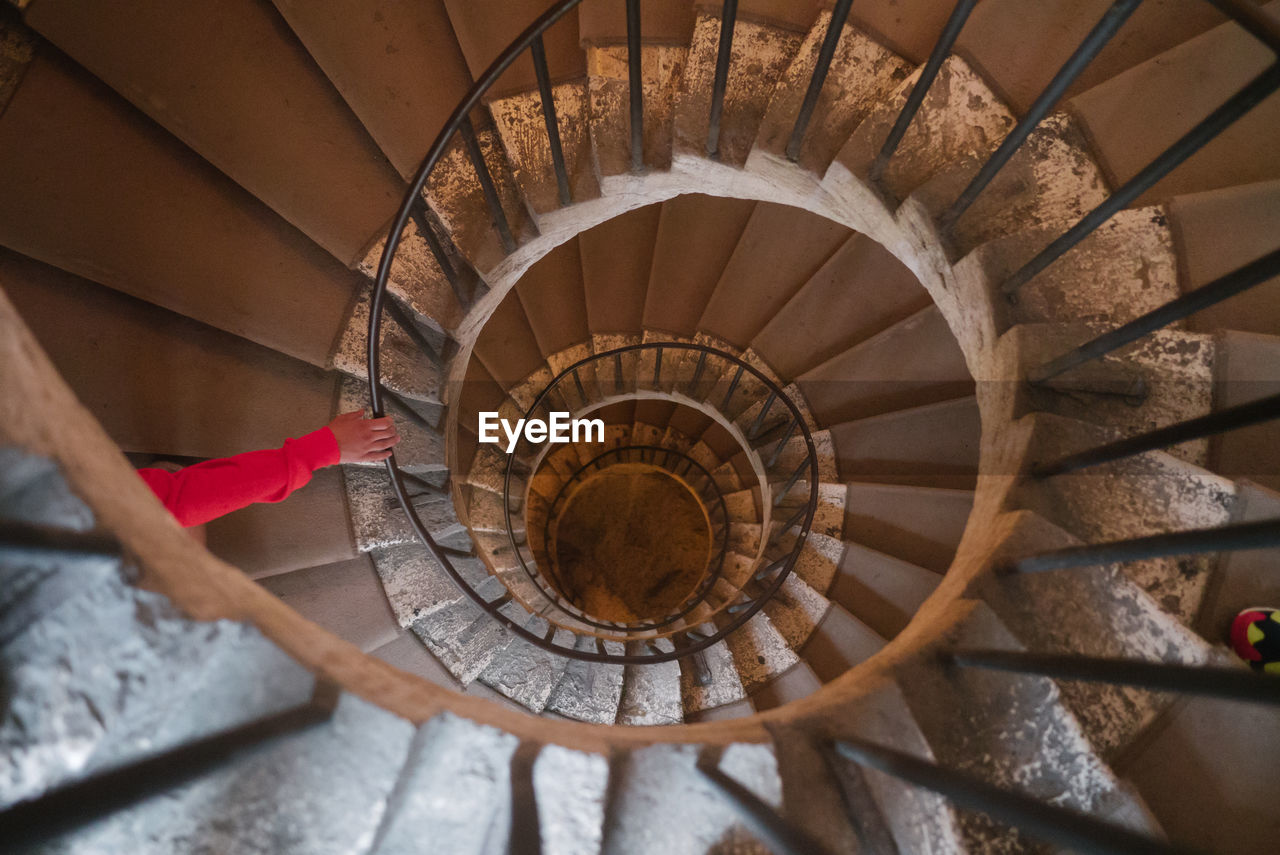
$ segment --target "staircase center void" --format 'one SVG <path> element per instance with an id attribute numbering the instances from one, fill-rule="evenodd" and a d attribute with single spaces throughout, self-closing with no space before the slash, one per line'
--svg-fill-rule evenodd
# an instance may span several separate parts
<path id="1" fill-rule="evenodd" d="M 589 477 L 575 492 L 554 524 L 555 581 L 561 593 L 589 614 L 604 620 L 629 621 L 658 618 L 674 610 L 690 595 L 708 569 L 711 552 L 711 532 L 707 515 L 700 501 L 684 482 L 655 465 L 629 463 L 612 466 Z"/>

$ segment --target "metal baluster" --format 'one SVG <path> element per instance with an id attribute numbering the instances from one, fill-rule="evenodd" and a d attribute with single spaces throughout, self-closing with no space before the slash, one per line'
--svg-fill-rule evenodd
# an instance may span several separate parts
<path id="1" fill-rule="evenodd" d="M 774 500 L 773 506 L 776 507 L 783 501 L 785 497 L 796 484 L 804 470 L 809 467 L 810 457 L 806 456 L 788 480 L 784 488 L 779 492 Z"/>
<path id="2" fill-rule="evenodd" d="M 630 112 L 630 122 L 631 172 L 640 173 L 644 171 L 643 128 L 644 113 L 643 100 L 641 34 L 641 20 L 639 0 L 626 0 L 626 7 Z"/>
<path id="3" fill-rule="evenodd" d="M 1100 357 L 1149 333 L 1182 319 L 1264 282 L 1280 273 L 1280 248 L 1246 265 L 1092 340 L 1030 372 L 1027 379 L 1034 384 L 1042 383 L 1084 363 Z"/>
<path id="4" fill-rule="evenodd" d="M 96 560 L 106 558 L 119 558 L 122 554 L 122 546 L 113 536 L 100 532 L 84 532 L 70 529 L 13 521 L 0 521 L 0 554 L 21 560 L 51 556 L 73 560 Z"/>
<path id="5" fill-rule="evenodd" d="M 10 851 L 41 843 L 66 834 L 134 804 L 251 757 L 291 737 L 329 722 L 337 702 L 339 692 L 326 684 L 320 684 L 311 702 L 183 745 L 58 788 L 29 801 L 17 803 L 0 813 L 0 837 Z"/>
<path id="6" fill-rule="evenodd" d="M 1074 655 L 1001 650 L 961 650 L 944 654 L 945 661 L 954 665 L 1042 676 L 1055 679 L 1078 680 L 1136 687 L 1149 690 L 1183 693 L 1274 705 L 1280 705 L 1280 680 L 1240 668 L 1208 667 Z"/>
<path id="7" fill-rule="evenodd" d="M 787 443 L 792 437 L 799 424 L 799 418 L 794 415 L 786 431 L 775 447 L 766 465 L 766 469 L 772 469 L 777 462 L 781 454 Z"/>
<path id="8" fill-rule="evenodd" d="M 959 0 L 937 41 L 927 62 L 869 172 L 868 181 L 873 184 L 880 183 L 890 160 L 897 149 L 953 46 L 975 5 L 978 0 Z"/>
<path id="9" fill-rule="evenodd" d="M 1034 478 L 1044 478 L 1120 459 L 1150 451 L 1280 418 L 1280 393 L 1257 401 L 1231 408 L 1073 454 L 1033 467 L 1030 474 Z"/>
<path id="10" fill-rule="evenodd" d="M 466 118 L 461 122 L 459 129 L 470 160 L 476 173 L 492 221 L 498 233 L 506 253 L 513 253 L 517 246 L 504 210 L 470 118 Z"/>
<path id="11" fill-rule="evenodd" d="M 785 151 L 786 157 L 793 162 L 798 161 L 800 155 L 804 137 L 815 109 L 852 4 L 852 0 L 837 0 L 831 14 L 831 19 L 818 55 L 812 76 Z"/>
<path id="12" fill-rule="evenodd" d="M 471 297 L 463 292 L 461 278 L 431 224 L 426 201 L 420 196 L 416 196 L 408 214 L 417 227 L 419 234 L 423 238 L 460 304 L 464 307 L 470 307 Z"/>
<path id="13" fill-rule="evenodd" d="M 1117 213 L 1127 207 L 1166 175 L 1280 87 L 1280 62 L 1267 69 L 1158 156 L 1140 172 L 1012 275 L 999 289 L 1006 295 L 1011 295 Z"/>
<path id="14" fill-rule="evenodd" d="M 1171 555 L 1201 554 L 1210 552 L 1264 549 L 1280 546 L 1280 519 L 1183 531 L 1067 548 L 1014 560 L 1001 569 L 1009 573 L 1029 573 L 1140 560 Z"/>
<path id="15" fill-rule="evenodd" d="M 530 44 L 530 48 L 536 76 L 552 160 L 557 182 L 560 204 L 565 207 L 573 203 L 562 146 L 553 94 L 543 40 L 540 33 Z"/>
<path id="16" fill-rule="evenodd" d="M 696 397 L 696 391 L 705 368 L 707 357 L 707 353 L 705 350 L 700 352 L 699 358 L 695 368 L 695 372 L 689 387 L 689 393 L 691 397 Z"/>
<path id="17" fill-rule="evenodd" d="M 776 400 L 777 396 L 777 390 L 773 389 L 770 393 L 762 406 L 760 411 L 755 419 L 747 436 L 747 440 L 753 440 L 757 437 L 770 409 Z"/>
<path id="18" fill-rule="evenodd" d="M 623 372 L 623 362 L 621 352 L 614 353 L 615 381 L 615 389 L 617 393 L 622 393 L 624 389 Z"/>
<path id="19" fill-rule="evenodd" d="M 1079 75 L 1106 45 L 1143 0 L 1116 0 L 1052 79 L 1021 120 L 986 162 L 978 173 L 938 222 L 941 229 L 949 229 L 971 205 L 1000 170 L 1004 167 Z"/>
<path id="20" fill-rule="evenodd" d="M 663 347 L 659 345 L 656 349 L 655 362 L 653 378 L 653 387 L 656 389 L 660 388 L 660 383 L 663 352 Z"/>
<path id="21" fill-rule="evenodd" d="M 1189 851 L 1080 812 L 1057 806 L 1022 793 L 1000 788 L 970 774 L 948 769 L 909 754 L 859 739 L 846 738 L 834 744 L 836 753 L 847 760 L 888 774 L 943 795 L 963 809 L 984 813 L 996 820 L 1069 850 L 1114 855 L 1189 855 Z"/>
<path id="22" fill-rule="evenodd" d="M 718 160 L 720 130 L 727 79 L 732 52 L 732 45 L 738 4 L 736 0 L 724 0 L 722 8 L 716 68 L 713 84 L 706 148 L 707 157 Z"/>
<path id="23" fill-rule="evenodd" d="M 698 770 L 708 779 L 751 829 L 770 850 L 785 855 L 830 855 L 830 850 L 804 830 L 790 823 L 749 789 L 722 771 L 704 755 L 697 764 Z"/>
<path id="24" fill-rule="evenodd" d="M 735 373 L 732 378 L 720 409 L 727 410 L 733 395 L 744 373 L 745 369 L 744 365 L 739 365 Z"/>
<path id="25" fill-rule="evenodd" d="M 436 350 L 409 315 L 407 311 L 401 306 L 396 298 L 391 297 L 384 305 L 388 313 L 395 322 L 409 337 L 437 368 L 443 369 L 444 365 L 443 357 Z"/>

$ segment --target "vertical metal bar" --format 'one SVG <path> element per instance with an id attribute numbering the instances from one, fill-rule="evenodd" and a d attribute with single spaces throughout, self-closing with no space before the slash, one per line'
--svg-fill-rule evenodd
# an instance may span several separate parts
<path id="1" fill-rule="evenodd" d="M 1140 4 L 1143 0 L 1116 0 L 1055 75 L 1022 119 L 1006 137 L 974 178 L 939 221 L 941 229 L 950 228 L 971 205 L 996 175 L 1007 163 L 1080 74 L 1105 46 Z"/>
<path id="2" fill-rule="evenodd" d="M 809 464 L 809 457 L 806 456 L 788 480 L 785 486 L 778 494 L 774 501 L 774 507 L 777 507 L 798 481 L 800 476 L 804 470 Z"/>
<path id="3" fill-rule="evenodd" d="M 707 140 L 705 148 L 707 156 L 717 160 L 719 153 L 719 138 L 727 80 L 732 52 L 732 45 L 738 5 L 737 0 L 725 0 L 722 7 L 717 58 L 711 101 Z"/>
<path id="4" fill-rule="evenodd" d="M 793 435 L 799 423 L 799 418 L 794 415 L 786 431 L 775 447 L 766 465 L 766 469 L 770 469 L 777 463 L 782 451 Z"/>
<path id="5" fill-rule="evenodd" d="M 573 377 L 577 391 L 584 404 L 587 404 L 587 394 L 579 373 L 579 369 L 575 367 L 572 372 Z"/>
<path id="6" fill-rule="evenodd" d="M 1104 355 L 1147 334 L 1262 283 L 1280 273 L 1280 249 L 1277 249 L 1236 270 L 1221 277 L 1086 343 L 1038 368 L 1029 373 L 1028 380 L 1034 384 L 1042 383 L 1084 363 Z"/>
<path id="7" fill-rule="evenodd" d="M 0 554 L 22 558 L 54 555 L 71 559 L 81 558 L 86 559 L 117 558 L 122 554 L 121 545 L 113 536 L 98 532 L 88 532 L 13 521 L 0 521 Z"/>
<path id="8" fill-rule="evenodd" d="M 696 396 L 696 391 L 704 371 L 707 359 L 707 351 L 704 350 L 700 352 L 694 375 L 690 384 L 690 396 Z"/>
<path id="9" fill-rule="evenodd" d="M 786 157 L 793 162 L 799 159 L 804 137 L 815 109 L 852 4 L 852 0 L 837 0 L 831 14 L 831 19 L 818 55 L 812 76 L 789 140 L 785 150 Z"/>
<path id="10" fill-rule="evenodd" d="M 1280 87 L 1280 62 L 1271 66 L 1159 155 L 1135 176 L 1012 275 L 1000 288 L 1004 294 L 1011 295 L 1117 213 L 1128 206 L 1166 175 Z"/>
<path id="11" fill-rule="evenodd" d="M 1012 573 L 1046 572 L 1061 569 L 1132 561 L 1172 555 L 1198 554 L 1212 552 L 1263 549 L 1280 546 L 1280 518 L 1204 529 L 1196 529 L 1061 549 L 1011 561 L 1003 570 Z"/>
<path id="12" fill-rule="evenodd" d="M 1147 661 L 1003 650 L 962 650 L 946 654 L 946 660 L 955 665 L 1042 676 L 1055 679 L 1078 680 L 1128 686 L 1157 691 L 1185 693 L 1280 706 L 1280 681 L 1258 673 L 1237 668 L 1190 666 Z"/>
<path id="13" fill-rule="evenodd" d="M 778 390 L 774 389 L 769 394 L 756 417 L 747 436 L 748 440 L 755 439 L 771 407 L 776 400 Z"/>
<path id="14" fill-rule="evenodd" d="M 655 389 L 660 388 L 660 381 L 662 364 L 663 350 L 662 346 L 658 346 L 656 350 L 653 380 L 653 385 Z"/>
<path id="15" fill-rule="evenodd" d="M 869 172 L 868 181 L 875 184 L 880 182 L 890 160 L 900 144 L 911 122 L 920 108 L 924 98 L 939 72 L 975 5 L 978 0 L 958 0 L 923 70 Z"/>
<path id="16" fill-rule="evenodd" d="M 444 368 L 444 363 L 442 355 L 438 353 L 407 312 L 399 303 L 393 295 L 384 305 L 388 313 L 395 322 L 430 360 L 438 368 Z"/>
<path id="17" fill-rule="evenodd" d="M 470 160 L 477 175 L 490 216 L 507 253 L 513 253 L 517 246 L 486 161 L 480 146 L 471 119 L 466 117 L 460 125 L 460 131 Z"/>
<path id="18" fill-rule="evenodd" d="M 1246 404 L 1230 408 L 1073 454 L 1033 467 L 1030 474 L 1035 478 L 1044 478 L 1120 459 L 1150 451 L 1280 418 L 1280 393 Z"/>
<path id="19" fill-rule="evenodd" d="M 914 756 L 866 741 L 847 738 L 834 744 L 837 754 L 848 760 L 885 773 L 941 794 L 962 808 L 983 813 L 1029 834 L 1069 850 L 1114 855 L 1189 855 L 1189 851 L 1076 811 L 1054 805 L 1025 794 L 997 787 L 971 775 L 942 767 Z"/>
<path id="20" fill-rule="evenodd" d="M 418 195 L 410 209 L 410 217 L 417 227 L 419 234 L 427 244 L 436 262 L 461 305 L 468 306 L 470 302 L 469 296 L 463 293 L 461 279 L 449 256 L 431 224 L 426 201 Z"/>
<path id="21" fill-rule="evenodd" d="M 631 171 L 636 174 L 644 171 L 644 154 L 643 150 L 644 134 L 644 116 L 642 66 L 640 2 L 636 0 L 626 0 L 626 8 L 630 110 L 630 123 Z"/>
<path id="22" fill-rule="evenodd" d="M 771 851 L 786 855 L 830 855 L 831 850 L 814 838 L 805 830 L 787 821 L 752 791 L 722 771 L 712 763 L 700 758 L 697 768 L 713 785 L 751 829 Z"/>
<path id="23" fill-rule="evenodd" d="M 614 353 L 615 369 L 615 389 L 619 394 L 624 390 L 623 376 L 623 363 L 621 353 Z"/>
<path id="24" fill-rule="evenodd" d="M 290 737 L 329 722 L 337 702 L 338 692 L 327 685 L 319 687 L 311 702 L 229 730 L 224 731 L 56 789 L 30 801 L 17 803 L 0 813 L 0 836 L 8 850 L 13 851 L 66 834 L 145 799 L 172 789 L 219 769 L 241 761 Z"/>
<path id="25" fill-rule="evenodd" d="M 532 42 L 530 46 L 552 160 L 557 182 L 560 204 L 565 207 L 573 203 L 563 151 L 543 40 L 540 33 Z"/>
<path id="26" fill-rule="evenodd" d="M 739 365 L 731 381 L 728 389 L 724 398 L 721 410 L 727 410 L 731 399 L 736 390 L 745 370 L 744 366 Z"/>

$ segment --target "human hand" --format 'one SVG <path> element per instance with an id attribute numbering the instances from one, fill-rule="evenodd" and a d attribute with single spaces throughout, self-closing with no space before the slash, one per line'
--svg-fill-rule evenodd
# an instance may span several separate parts
<path id="1" fill-rule="evenodd" d="M 384 460 L 391 456 L 393 447 L 400 442 L 401 437 L 397 433 L 391 418 L 364 419 L 363 411 L 358 410 L 338 415 L 328 426 L 338 443 L 340 451 L 340 463 L 369 462 Z"/>

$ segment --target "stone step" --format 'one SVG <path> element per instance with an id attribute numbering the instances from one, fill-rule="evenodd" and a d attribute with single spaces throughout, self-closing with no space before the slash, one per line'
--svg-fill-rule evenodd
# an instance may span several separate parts
<path id="1" fill-rule="evenodd" d="M 1222 24 L 1194 38 L 1182 42 L 1068 100 L 1067 105 L 1086 127 L 1094 150 L 1114 186 L 1126 182 L 1175 141 L 1269 66 L 1274 59 L 1269 50 L 1234 24 Z M 1141 196 L 1137 203 L 1146 204 L 1184 194 L 1280 178 L 1264 140 L 1274 137 L 1280 127 L 1280 101 L 1268 98 Z M 1262 6 L 1261 13 L 1274 19 L 1280 15 L 1280 4 L 1273 1 Z M 1174 97 L 1180 106 L 1175 112 L 1162 108 Z M 1143 92 L 1143 98 L 1133 98 L 1133 92 Z"/>
<path id="2" fill-rule="evenodd" d="M 840 561 L 839 572 L 828 594 L 832 601 L 847 610 L 881 636 L 891 639 L 904 629 L 919 607 L 941 582 L 941 574 L 850 541 Z"/>
<path id="3" fill-rule="evenodd" d="M 0 191 L 14 213 L 0 219 L 0 245 L 319 367 L 326 367 L 361 280 L 247 191 L 197 157 L 177 139 L 159 131 L 153 122 L 93 79 L 89 72 L 51 50 L 41 52 L 27 68 L 21 86 L 7 105 L 0 140 Z"/>
<path id="4" fill-rule="evenodd" d="M 600 724 L 615 724 L 623 689 L 624 677 L 624 666 L 571 659 L 548 701 L 545 709 L 572 719 Z M 596 650 L 594 639 L 581 635 L 575 646 L 580 651 Z M 604 651 L 619 655 L 623 653 L 623 646 L 615 642 L 603 642 Z"/>
<path id="5" fill-rule="evenodd" d="M 512 759 L 519 742 L 515 736 L 445 713 L 420 726 L 414 735 L 392 799 L 388 801 L 373 843 L 383 853 L 407 853 L 417 850 L 424 834 L 461 855 L 481 855 L 497 835 L 505 841 L 511 827 L 497 818 L 511 815 L 513 796 L 511 776 Z"/>
<path id="6" fill-rule="evenodd" d="M 536 816 L 536 828 L 529 827 L 523 832 L 530 841 L 535 831 L 540 839 L 540 852 L 570 855 L 597 855 L 601 849 L 610 772 L 608 756 L 601 754 L 570 750 L 556 745 L 545 745 L 537 750 L 530 769 L 526 773 L 525 786 L 531 786 L 536 811 L 524 810 L 527 826 L 533 826 L 532 819 Z M 521 754 L 532 754 L 535 747 L 525 744 L 516 760 L 521 760 Z M 514 829 L 512 837 L 518 837 L 521 832 Z"/>
<path id="7" fill-rule="evenodd" d="M 1009 507 L 1034 511 L 1089 544 L 1179 530 L 1211 527 L 1228 524 L 1235 501 L 1235 486 L 1228 480 L 1162 451 L 1150 453 L 1041 480 L 1024 482 L 1010 497 Z M 1189 625 L 1200 607 L 1213 561 L 1212 555 L 1188 555 L 1125 563 L 1123 571 L 1163 607 Z M 1046 461 L 1112 440 L 1116 434 L 1073 420 L 1042 413 L 1030 415 L 1031 460 Z"/>
<path id="8" fill-rule="evenodd" d="M 650 279 L 647 287 L 643 323 L 645 328 L 690 337 L 699 331 L 698 323 L 721 276 L 734 254 L 758 204 L 753 201 L 689 194 L 675 197 L 663 203 L 652 258 Z"/>
<path id="9" fill-rule="evenodd" d="M 1170 221 L 1178 235 L 1180 285 L 1187 290 L 1198 288 L 1276 249 L 1280 230 L 1280 179 L 1265 181 L 1175 197 L 1167 206 Z M 1272 335 L 1280 333 L 1276 319 L 1280 305 L 1280 279 L 1274 278 L 1215 306 L 1201 310 L 1188 319 L 1189 330 L 1207 333 L 1226 330 Z"/>
<path id="10" fill-rule="evenodd" d="M 706 305 L 698 325 L 698 331 L 721 339 L 738 348 L 746 348 L 765 326 L 850 238 L 850 230 L 825 218 L 793 208 L 768 202 L 757 204 Z"/>
<path id="11" fill-rule="evenodd" d="M 981 164 L 1015 125 L 1015 117 L 977 72 L 961 57 L 953 54 L 944 63 L 883 175 L 882 186 L 892 199 L 903 200 L 935 176 L 963 164 Z M 856 177 L 866 178 L 920 73 L 919 69 L 900 84 L 892 96 L 882 101 L 858 126 L 840 150 L 835 162 Z"/>
<path id="12" fill-rule="evenodd" d="M 387 163 L 358 118 L 344 104 L 325 75 L 280 23 L 276 12 L 265 5 L 244 0 L 218 11 L 193 6 L 178 13 L 159 2 L 133 8 L 126 31 L 108 7 L 91 10 L 56 1 L 26 12 L 27 23 L 156 122 L 347 266 L 353 266 L 390 217 L 405 191 L 403 181 Z M 254 85 L 265 78 L 274 81 L 271 87 Z"/>
<path id="13" fill-rule="evenodd" d="M 390 604 L 401 627 L 409 628 L 419 619 L 441 609 L 461 602 L 465 595 L 421 543 L 410 543 L 376 549 L 371 554 L 378 576 L 382 583 L 383 595 Z M 451 564 L 469 584 L 477 586 L 484 582 L 489 573 L 478 559 L 453 558 Z"/>
<path id="14" fill-rule="evenodd" d="M 831 64 L 796 162 L 817 175 L 823 174 L 853 130 L 882 99 L 890 95 L 911 70 L 911 63 L 896 55 L 869 35 L 846 23 L 842 29 Z M 823 11 L 814 23 L 785 72 L 781 75 L 759 130 L 755 148 L 778 158 L 786 157 L 795 122 L 811 82 L 819 51 L 831 27 L 831 12 Z"/>
<path id="15" fill-rule="evenodd" d="M 753 349 L 784 378 L 795 379 L 929 306 L 930 298 L 910 270 L 878 243 L 864 235 L 855 232 L 833 253 L 750 342 Z"/>
<path id="16" fill-rule="evenodd" d="M 681 695 L 681 669 L 678 661 L 650 664 L 625 666 L 621 697 L 618 707 L 616 723 L 622 725 L 663 725 L 678 724 L 683 721 L 683 705 Z"/>
<path id="17" fill-rule="evenodd" d="M 734 807 L 697 768 L 702 750 L 695 744 L 655 744 L 632 751 L 617 762 L 610 780 L 610 797 L 606 811 L 602 855 L 660 851 L 677 855 L 702 855 L 718 846 L 731 846 L 742 851 L 755 851 L 762 847 L 744 827 Z M 781 803 L 781 791 L 774 754 L 768 745 L 734 743 L 725 748 L 718 758 L 707 754 L 702 762 L 710 762 L 775 809 Z"/>
<path id="18" fill-rule="evenodd" d="M 1217 358 L 1214 365 L 1214 409 L 1218 410 L 1240 405 L 1280 392 L 1280 335 L 1262 335 L 1246 332 L 1226 331 L 1217 337 Z M 1274 490 L 1280 487 L 1280 424 L 1271 421 L 1224 433 L 1210 440 L 1209 453 L 1210 469 L 1232 479 L 1249 479 Z"/>
<path id="19" fill-rule="evenodd" d="M 732 654 L 743 688 L 751 694 L 756 688 L 795 665 L 799 659 L 765 613 L 759 612 L 725 640 Z"/>
<path id="20" fill-rule="evenodd" d="M 969 397 L 922 406 L 838 424 L 831 429 L 842 479 L 891 484 L 971 489 L 976 477 L 980 425 L 976 399 Z M 935 427 L 940 423 L 948 424 L 950 429 L 940 434 Z"/>
<path id="21" fill-rule="evenodd" d="M 880 651 L 886 643 L 886 638 L 837 603 L 833 603 L 800 651 L 803 660 L 823 683 L 830 682 Z"/>
<path id="22" fill-rule="evenodd" d="M 341 468 L 356 549 L 363 552 L 378 548 L 417 541 L 417 535 L 390 486 L 385 470 L 368 466 L 346 465 Z M 467 551 L 473 547 L 465 526 L 458 519 L 456 510 L 450 498 L 440 495 L 437 490 L 410 485 L 410 495 L 416 513 L 429 533 L 444 548 Z"/>
<path id="23" fill-rule="evenodd" d="M 462 684 L 469 684 L 485 670 L 510 639 L 509 631 L 467 597 L 460 597 L 456 601 L 416 618 L 410 627 L 413 631 Z M 496 599 L 502 584 L 493 578 L 484 590 L 491 591 L 490 597 Z"/>
<path id="24" fill-rule="evenodd" d="M 1134 800 L 1093 749 L 1088 737 L 1066 705 L 1058 688 L 1051 680 L 979 669 L 948 669 L 938 663 L 936 654 L 943 649 L 1020 649 L 1020 645 L 990 609 L 972 601 L 958 601 L 948 612 L 956 617 L 954 628 L 897 669 L 896 678 L 912 715 L 939 765 L 1076 810 L 1105 815 L 1119 813 Z M 994 851 L 1019 845 L 1019 833 L 977 814 L 958 814 L 959 829 L 969 851 Z M 1043 762 L 1044 745 L 1055 745 L 1054 762 Z"/>
<path id="25" fill-rule="evenodd" d="M 819 424 L 829 425 L 969 396 L 973 393 L 973 382 L 961 351 L 937 307 L 930 305 L 806 372 L 797 381 Z"/>
<path id="26" fill-rule="evenodd" d="M 679 660 L 681 671 L 681 696 L 685 721 L 708 720 L 704 715 L 716 710 L 746 702 L 746 692 L 739 677 L 731 651 L 725 642 L 721 641 L 699 654 Z"/>
<path id="27" fill-rule="evenodd" d="M 945 572 L 950 565 L 965 528 L 973 503 L 973 491 L 966 490 L 859 482 L 850 482 L 846 499 L 845 536 L 848 541 L 938 573 Z"/>
<path id="28" fill-rule="evenodd" d="M 752 690 L 751 699 L 756 711 L 764 711 L 777 708 L 809 696 L 818 691 L 822 685 L 822 681 L 806 661 L 801 660 L 782 673 L 771 678 L 765 683 Z"/>
<path id="29" fill-rule="evenodd" d="M 368 653 L 396 640 L 401 630 L 370 556 L 363 556 L 332 564 L 301 569 L 290 573 L 271 576 L 262 580 L 260 584 L 301 615 Z"/>
<path id="30" fill-rule="evenodd" d="M 259 579 L 276 574 L 348 560 L 357 556 L 360 550 L 353 534 L 348 499 L 340 467 L 330 467 L 315 472 L 310 483 L 293 493 L 286 502 L 254 504 L 209 523 L 207 531 L 208 548 L 213 554 L 244 571 L 252 578 Z"/>
<path id="31" fill-rule="evenodd" d="M 967 851 L 962 843 L 957 811 L 947 800 L 923 788 L 914 787 L 893 776 L 869 771 L 832 753 L 828 740 L 857 738 L 932 761 L 934 757 L 899 689 L 890 682 L 854 693 L 843 706 L 844 713 L 822 730 L 820 738 L 802 725 L 787 725 L 773 729 L 788 814 L 800 821 L 812 816 L 815 821 L 805 827 L 828 840 L 847 838 L 846 823 L 853 817 L 860 848 L 833 851 L 863 851 L 861 847 L 882 851 L 955 853 Z"/>
<path id="32" fill-rule="evenodd" d="M 662 207 L 656 204 L 634 210 L 580 233 L 578 237 L 583 273 L 588 322 L 591 333 L 596 336 L 626 336 L 626 340 L 612 339 L 596 342 L 596 352 L 640 340 L 644 331 L 643 316 Z"/>
<path id="33" fill-rule="evenodd" d="M 462 691 L 462 686 L 444 666 L 435 657 L 417 636 L 407 630 L 402 632 L 396 639 L 370 652 L 371 656 L 408 673 L 457 691 Z"/>
<path id="34" fill-rule="evenodd" d="M 1210 664 L 1210 647 L 1115 566 L 1094 566 L 1049 573 L 1016 574 L 982 579 L 971 590 L 980 596 L 1021 644 L 1037 652 L 1162 661 L 1195 666 Z M 1059 688 L 1063 702 L 1071 709 L 1098 754 L 1110 761 L 1150 725 L 1170 701 L 1169 695 L 1082 681 L 1062 681 Z M 1009 520 L 1008 535 L 996 550 L 999 556 L 1013 558 L 1079 545 L 1079 541 L 1048 521 L 1030 512 L 1018 511 Z"/>
<path id="35" fill-rule="evenodd" d="M 718 140 L 718 161 L 740 167 L 745 163 L 775 90 L 775 83 L 784 74 L 817 15 L 812 3 L 773 4 L 769 23 L 753 19 L 747 9 L 740 9 L 733 28 L 733 41 Z M 674 160 L 700 160 L 707 156 L 708 131 L 720 30 L 719 9 L 698 8 L 681 87 L 676 100 L 674 130 Z"/>
<path id="36" fill-rule="evenodd" d="M 493 659 L 479 677 L 479 681 L 531 711 L 537 713 L 546 708 L 548 700 L 559 683 L 567 668 L 569 660 L 553 652 L 545 650 L 519 638 L 513 638 Z"/>
<path id="37" fill-rule="evenodd" d="M 1198 631 L 1213 643 L 1228 643 L 1231 620 L 1242 609 L 1280 604 L 1280 581 L 1273 572 L 1277 555 L 1276 549 L 1229 552 L 1219 556 L 1207 589 L 1203 605 L 1195 625 Z M 1280 519 L 1280 492 L 1250 481 L 1237 484 L 1238 500 L 1232 519 L 1233 523 Z"/>

